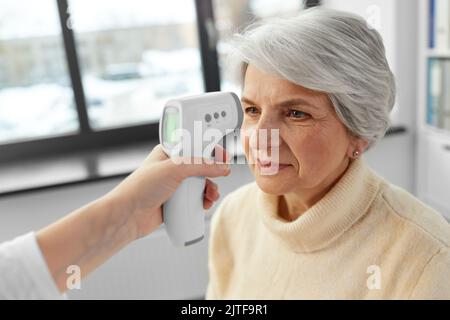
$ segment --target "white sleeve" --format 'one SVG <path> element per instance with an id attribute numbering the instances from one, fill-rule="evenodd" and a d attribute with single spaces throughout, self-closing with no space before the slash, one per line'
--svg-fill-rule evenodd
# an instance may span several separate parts
<path id="1" fill-rule="evenodd" d="M 37 241 L 34 231 L 10 241 L 0 244 L 0 299 L 62 299 L 66 296 L 60 294 L 50 273 Z"/>

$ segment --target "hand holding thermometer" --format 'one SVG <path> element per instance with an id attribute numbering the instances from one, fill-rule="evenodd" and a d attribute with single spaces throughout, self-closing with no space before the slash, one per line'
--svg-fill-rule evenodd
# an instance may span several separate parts
<path id="1" fill-rule="evenodd" d="M 213 92 L 200 95 L 181 98 L 168 101 L 165 105 L 159 129 L 160 142 L 166 154 L 170 157 L 184 157 L 201 158 L 210 157 L 215 145 L 221 141 L 223 137 L 241 127 L 243 116 L 241 105 L 239 99 L 233 92 Z M 205 186 L 205 177 L 190 177 L 183 181 L 171 198 L 163 206 L 163 218 L 169 238 L 175 246 L 187 246 L 203 240 L 205 229 L 205 220 L 203 205 L 203 193 Z"/>

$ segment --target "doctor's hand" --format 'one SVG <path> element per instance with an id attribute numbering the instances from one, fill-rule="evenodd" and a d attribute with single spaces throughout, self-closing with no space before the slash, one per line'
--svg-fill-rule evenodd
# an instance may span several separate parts
<path id="1" fill-rule="evenodd" d="M 136 170 L 111 191 L 102 197 L 78 209 L 54 223 L 38 231 L 36 235 L 37 240 L 50 272 L 60 292 L 67 291 L 66 282 L 69 275 L 65 272 L 69 266 L 75 265 L 79 267 L 83 278 L 103 263 L 118 251 L 133 241 L 148 234 L 157 228 L 163 222 L 161 205 L 171 197 L 183 180 L 191 176 L 219 177 L 228 175 L 231 171 L 224 162 L 228 162 L 228 157 L 222 148 L 216 146 L 215 153 L 217 163 L 206 163 L 200 159 L 178 159 L 174 161 L 166 156 L 159 144 Z M 204 208 L 210 208 L 219 197 L 216 184 L 207 179 L 205 184 L 204 199 Z"/>
<path id="2" fill-rule="evenodd" d="M 135 238 L 139 238 L 148 234 L 156 228 L 163 222 L 162 217 L 162 204 L 167 201 L 180 185 L 182 181 L 191 176 L 198 176 L 213 177 L 226 176 L 230 173 L 230 169 L 226 163 L 229 159 L 227 154 L 220 146 L 216 146 L 215 151 L 215 162 L 209 164 L 203 159 L 180 158 L 175 161 L 167 157 L 160 144 L 152 150 L 152 151 L 138 169 L 129 176 L 113 190 L 112 190 L 108 196 L 115 198 L 115 202 L 122 206 L 122 211 L 130 213 L 132 221 L 135 225 Z M 219 194 L 217 184 L 206 178 L 203 205 L 204 209 L 209 209 L 219 198 Z"/>

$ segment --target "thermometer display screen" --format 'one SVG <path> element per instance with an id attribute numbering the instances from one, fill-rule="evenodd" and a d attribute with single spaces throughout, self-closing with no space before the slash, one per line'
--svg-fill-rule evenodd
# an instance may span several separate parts
<path id="1" fill-rule="evenodd" d="M 176 134 L 176 131 L 179 127 L 180 118 L 178 109 L 174 108 L 167 108 L 164 115 L 163 122 L 163 143 L 169 145 L 173 145 L 178 143 L 179 141 L 179 134 Z"/>

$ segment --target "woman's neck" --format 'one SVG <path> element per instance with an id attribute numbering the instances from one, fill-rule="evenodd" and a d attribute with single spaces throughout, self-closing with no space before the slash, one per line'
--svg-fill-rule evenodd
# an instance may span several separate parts
<path id="1" fill-rule="evenodd" d="M 280 217 L 288 221 L 294 221 L 316 203 L 326 195 L 342 176 L 345 172 L 350 164 L 350 160 L 346 158 L 339 167 L 318 185 L 313 188 L 303 189 L 297 189 L 293 192 L 284 195 L 280 197 L 279 208 Z"/>

